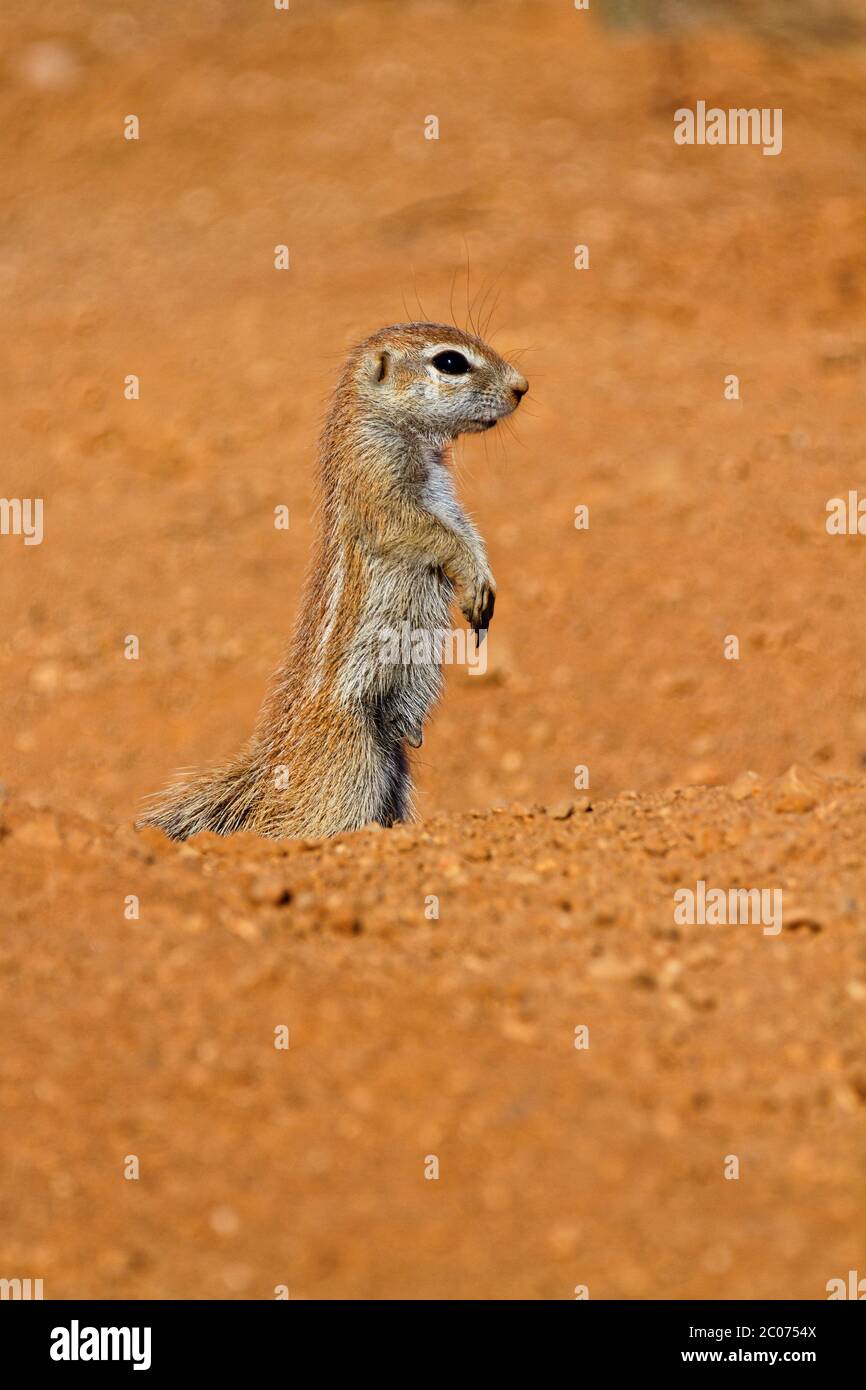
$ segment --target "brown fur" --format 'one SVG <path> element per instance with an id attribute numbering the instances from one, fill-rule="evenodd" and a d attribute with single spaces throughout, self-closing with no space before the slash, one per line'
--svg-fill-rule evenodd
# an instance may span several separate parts
<path id="1" fill-rule="evenodd" d="M 263 707 L 252 739 L 232 762 L 169 788 L 139 823 L 157 825 L 177 839 L 206 828 L 223 834 L 247 828 L 274 837 L 326 836 L 373 822 L 389 825 L 410 815 L 410 788 L 405 743 L 420 744 L 423 723 L 442 685 L 438 662 L 425 668 L 382 664 L 382 631 L 405 622 L 428 631 L 443 627 L 455 593 L 468 621 L 483 640 L 493 608 L 494 586 L 482 541 L 455 499 L 446 463 L 446 448 L 458 434 L 488 428 L 516 408 L 527 382 L 483 342 L 454 328 L 414 323 L 384 329 L 353 349 L 338 383 L 320 443 L 320 534 L 293 642 Z M 462 352 L 473 364 L 470 373 L 446 375 L 431 360 L 440 351 Z"/>

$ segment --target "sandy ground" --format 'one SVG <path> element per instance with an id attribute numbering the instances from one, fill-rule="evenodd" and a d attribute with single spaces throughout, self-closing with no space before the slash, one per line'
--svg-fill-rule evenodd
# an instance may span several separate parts
<path id="1" fill-rule="evenodd" d="M 864 1002 L 866 998 L 866 783 L 820 782 L 802 771 L 774 781 L 616 799 L 597 806 L 440 815 L 417 827 L 366 833 L 324 844 L 199 836 L 179 850 L 157 832 L 112 831 L 76 816 L 7 808 L 1 853 L 16 864 L 17 901 L 0 959 L 5 1000 L 1 1104 L 8 1125 L 2 1203 L 3 1267 L 42 1274 L 52 1296 L 269 1297 L 283 1283 L 295 1298 L 570 1298 L 579 1284 L 594 1298 L 825 1297 L 826 1281 L 860 1265 L 863 1245 Z M 672 893 L 698 874 L 709 884 L 777 883 L 784 893 L 784 926 L 775 936 L 759 925 L 674 925 Z M 126 894 L 140 898 L 139 921 L 123 920 Z M 122 1176 L 128 1154 L 140 1161 L 138 1181 Z M 288 1026 L 288 1049 L 275 1047 L 279 1027 Z"/>
<path id="2" fill-rule="evenodd" d="M 827 535 L 826 502 L 864 484 L 866 50 L 861 33 L 757 35 L 731 27 L 614 27 L 562 5 L 402 3 L 269 7 L 154 3 L 128 12 L 81 1 L 2 19 L 0 279 L 6 330 L 0 350 L 3 496 L 45 498 L 44 543 L 0 536 L 5 612 L 0 659 L 2 982 L 0 1276 L 44 1277 L 47 1296 L 271 1297 L 281 1283 L 296 1297 L 567 1298 L 583 1283 L 594 1297 L 824 1297 L 826 1280 L 866 1266 L 864 1249 L 866 700 L 863 537 Z M 314 846 L 205 839 L 182 848 L 130 828 L 141 799 L 183 766 L 230 754 L 246 736 L 294 619 L 312 534 L 314 443 L 335 371 L 348 343 L 406 315 L 467 321 L 467 271 L 474 314 L 496 306 L 490 335 L 532 383 L 514 433 L 469 440 L 454 459 L 462 494 L 487 538 L 499 587 L 486 676 L 455 668 L 416 763 L 421 824 Z M 674 146 L 672 112 L 696 101 L 784 108 L 784 151 Z M 673 893 L 696 882 L 783 890 L 785 927 L 674 925 Z M 577 764 L 590 769 L 589 811 L 573 786 Z M 126 114 L 140 116 L 141 140 L 121 138 Z M 575 244 L 590 246 L 590 269 L 573 269 Z M 278 243 L 290 246 L 291 270 L 273 269 Z M 127 1154 L 140 1157 L 140 1180 L 123 1180 Z M 727 374 L 739 375 L 741 400 L 723 398 Z M 740 1157 L 740 1180 L 724 1180 L 726 1154 Z M 140 400 L 123 399 L 129 373 L 141 377 Z M 277 505 L 290 507 L 290 530 L 274 530 Z M 574 530 L 576 506 L 590 507 L 590 529 Z M 422 138 L 431 112 L 441 139 Z"/>

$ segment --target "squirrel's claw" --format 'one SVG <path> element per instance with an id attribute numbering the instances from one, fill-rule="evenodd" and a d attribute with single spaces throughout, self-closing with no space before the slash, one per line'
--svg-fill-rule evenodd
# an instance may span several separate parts
<path id="1" fill-rule="evenodd" d="M 472 594 L 463 609 L 464 614 L 475 635 L 477 649 L 485 639 L 488 627 L 493 616 L 495 601 L 495 590 L 491 584 L 482 582 Z"/>
<path id="2" fill-rule="evenodd" d="M 495 591 L 491 589 L 486 589 L 478 626 L 476 630 L 476 645 L 480 646 L 486 637 L 488 628 L 493 616 L 495 604 Z"/>

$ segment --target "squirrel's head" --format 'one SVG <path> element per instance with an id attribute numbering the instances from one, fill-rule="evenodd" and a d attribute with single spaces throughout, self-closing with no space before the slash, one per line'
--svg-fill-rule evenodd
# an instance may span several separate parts
<path id="1" fill-rule="evenodd" d="M 361 345 L 351 367 L 355 386 L 363 394 L 365 413 L 404 432 L 412 432 L 433 440 L 449 441 L 461 434 L 485 431 L 516 409 L 529 386 L 524 376 L 480 339 L 453 327 L 436 324 L 396 325 L 379 331 Z"/>

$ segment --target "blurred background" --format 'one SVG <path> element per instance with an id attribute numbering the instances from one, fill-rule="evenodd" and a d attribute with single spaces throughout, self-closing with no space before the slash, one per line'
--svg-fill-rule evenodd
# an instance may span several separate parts
<path id="1" fill-rule="evenodd" d="M 827 535 L 827 500 L 865 490 L 866 16 L 861 3 L 677 3 L 364 0 L 360 3 L 67 0 L 6 7 L 0 21 L 1 497 L 44 499 L 44 542 L 0 535 L 4 609 L 0 648 L 3 907 L 0 960 L 5 1038 L 0 1060 L 0 1276 L 45 1278 L 46 1297 L 269 1297 L 285 1281 L 293 1297 L 568 1297 L 584 1282 L 595 1297 L 817 1297 L 862 1259 L 866 688 L 866 537 Z M 229 755 L 245 740 L 294 623 L 313 537 L 316 438 L 346 347 L 389 322 L 453 317 L 461 324 L 492 314 L 489 336 L 532 383 L 513 428 L 464 442 L 453 459 L 461 494 L 488 542 L 499 591 L 483 679 L 456 667 L 415 761 L 424 826 L 309 845 L 238 838 L 177 846 L 129 828 L 141 802 L 178 768 Z M 694 881 L 782 887 L 786 932 L 672 926 L 672 891 Z M 673 112 L 696 105 L 783 109 L 783 150 L 675 145 Z M 576 764 L 588 765 L 594 815 L 567 815 Z M 517 803 L 555 806 L 555 815 L 455 813 Z M 724 1155 L 742 1156 L 744 1182 L 723 1181 Z M 427 1154 L 442 1155 L 443 1182 L 423 1180 Z M 274 1050 L 274 1025 L 291 1026 L 291 1052 Z M 682 797 L 604 797 L 679 786 Z M 123 1180 L 127 1155 L 141 1156 L 141 1182 Z M 590 1053 L 572 1046 L 583 1021 L 593 1027 Z M 812 772 L 860 776 L 842 789 Z"/>
<path id="2" fill-rule="evenodd" d="M 110 822 L 126 821 L 175 768 L 229 755 L 248 734 L 295 617 L 313 534 L 315 440 L 345 348 L 382 325 L 410 317 L 458 320 L 493 309 L 490 338 L 531 380 L 515 432 L 468 440 L 454 458 L 462 495 L 488 541 L 499 591 L 484 680 L 455 668 L 417 761 L 421 813 L 567 797 L 576 764 L 588 764 L 593 794 L 729 780 L 747 767 L 772 776 L 794 761 L 851 773 L 866 759 L 862 538 L 827 536 L 826 501 L 864 483 L 866 15 L 855 3 L 602 3 L 393 3 L 197 3 L 127 6 L 72 0 L 60 7 L 14 6 L 2 18 L 2 293 L 3 496 L 45 498 L 44 544 L 1 539 L 6 615 L 0 664 L 2 778 L 17 794 Z M 673 110 L 696 104 L 784 109 L 784 152 L 769 159 L 757 148 L 675 146 Z M 290 270 L 274 270 L 275 245 L 290 247 Z M 290 507 L 290 530 L 274 530 L 276 505 Z M 725 636 L 739 637 L 740 661 L 724 660 Z M 740 401 L 724 399 L 724 378 L 739 376 Z M 128 374 L 140 377 L 140 400 L 123 398 Z M 589 269 L 574 269 L 575 245 L 589 246 Z M 140 140 L 123 139 L 128 114 L 139 117 Z M 589 530 L 574 530 L 577 505 L 590 507 Z M 140 660 L 123 657 L 128 634 L 139 637 Z M 439 141 L 423 138 L 429 114 L 439 117 Z"/>

